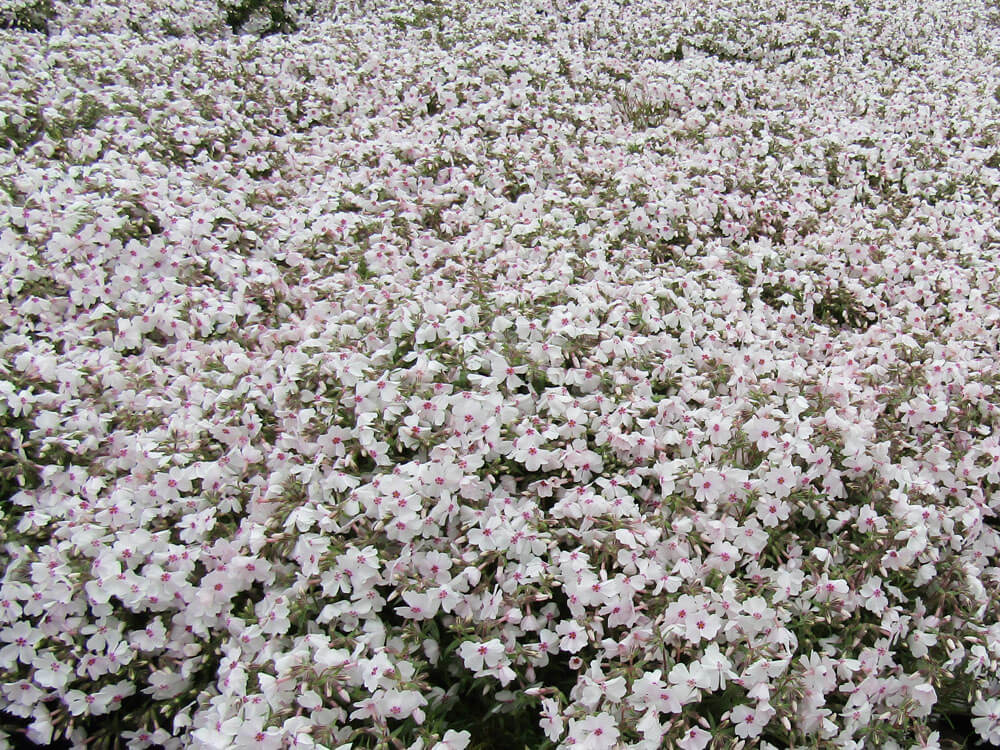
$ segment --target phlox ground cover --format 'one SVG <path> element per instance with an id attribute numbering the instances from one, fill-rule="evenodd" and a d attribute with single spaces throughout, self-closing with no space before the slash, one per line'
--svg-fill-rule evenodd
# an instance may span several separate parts
<path id="1" fill-rule="evenodd" d="M 983 0 L 753 3 L 748 0 L 286 3 L 280 34 L 233 33 L 237 5 L 200 1 L 17 3 L 0 4 L 0 748 L 26 741 L 86 748 L 574 748 L 940 748 L 1000 744 L 1000 10 Z"/>

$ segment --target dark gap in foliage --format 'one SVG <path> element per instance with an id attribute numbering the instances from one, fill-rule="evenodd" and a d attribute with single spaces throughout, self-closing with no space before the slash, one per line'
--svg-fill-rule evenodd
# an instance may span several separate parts
<path id="1" fill-rule="evenodd" d="M 9 8 L 0 12 L 0 29 L 7 30 L 19 30 L 49 35 L 49 21 L 54 17 L 55 13 L 52 0 L 38 0 L 34 3 L 18 8 Z"/>

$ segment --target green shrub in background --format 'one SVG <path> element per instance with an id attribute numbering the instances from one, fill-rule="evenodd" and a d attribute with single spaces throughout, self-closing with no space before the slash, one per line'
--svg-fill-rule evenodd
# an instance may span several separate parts
<path id="1" fill-rule="evenodd" d="M 284 34 L 303 30 L 308 22 L 332 18 L 340 4 L 330 0 L 217 0 L 226 23 L 234 33 L 259 35 Z"/>
<path id="2" fill-rule="evenodd" d="M 226 22 L 235 33 L 253 32 L 263 35 L 275 33 L 287 33 L 297 30 L 296 15 L 288 3 L 282 0 L 221 0 L 220 5 L 225 14 Z"/>
<path id="3" fill-rule="evenodd" d="M 44 33 L 48 33 L 50 21 L 54 15 L 54 10 L 52 0 L 10 0 L 0 3 L 0 29 L 16 29 Z"/>

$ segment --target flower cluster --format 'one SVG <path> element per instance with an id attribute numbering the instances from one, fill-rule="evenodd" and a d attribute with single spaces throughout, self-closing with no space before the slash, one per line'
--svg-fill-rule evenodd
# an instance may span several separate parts
<path id="1" fill-rule="evenodd" d="M 353 745 L 445 750 L 504 744 L 567 748 L 944 747 L 960 717 L 986 742 L 1000 743 L 1000 185 L 996 13 L 982 1 L 752 4 L 743 0 L 335 4 L 287 35 L 233 35 L 217 4 L 195 0 L 129 4 L 53 2 L 47 36 L 19 27 L 0 29 L 0 546 L 0 703 L 6 728 L 41 744 L 66 736 L 78 745 L 124 740 L 129 748 L 339 748 Z"/>

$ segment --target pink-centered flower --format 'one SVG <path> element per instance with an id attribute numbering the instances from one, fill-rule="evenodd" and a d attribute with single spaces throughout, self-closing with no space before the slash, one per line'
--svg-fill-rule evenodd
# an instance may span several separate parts
<path id="1" fill-rule="evenodd" d="M 476 672 L 488 668 L 494 668 L 504 656 L 505 650 L 499 639 L 492 639 L 485 642 L 479 643 L 471 641 L 464 642 L 459 648 L 459 654 L 462 658 L 466 668 Z"/>

